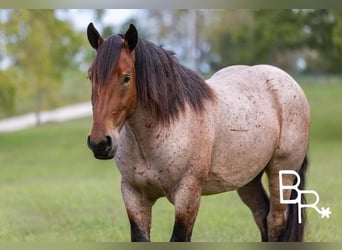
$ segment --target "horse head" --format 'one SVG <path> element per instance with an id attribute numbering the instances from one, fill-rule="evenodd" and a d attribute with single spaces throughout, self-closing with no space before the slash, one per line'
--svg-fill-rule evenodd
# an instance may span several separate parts
<path id="1" fill-rule="evenodd" d="M 91 99 L 93 110 L 93 121 L 92 128 L 87 140 L 88 147 L 93 151 L 94 156 L 98 159 L 113 159 L 118 145 L 119 135 L 126 119 L 133 114 L 136 108 L 137 98 L 135 68 L 135 49 L 138 39 L 137 29 L 132 24 L 124 35 L 113 35 L 105 39 L 101 36 L 92 23 L 90 23 L 87 30 L 87 34 L 90 45 L 96 50 L 96 56 L 91 65 L 88 71 L 88 78 L 90 79 L 92 87 Z"/>

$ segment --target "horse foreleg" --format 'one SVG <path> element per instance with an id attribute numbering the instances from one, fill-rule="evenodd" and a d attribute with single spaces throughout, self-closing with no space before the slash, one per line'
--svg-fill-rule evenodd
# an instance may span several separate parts
<path id="1" fill-rule="evenodd" d="M 267 230 L 267 217 L 269 210 L 269 199 L 262 185 L 261 179 L 263 172 L 262 172 L 257 176 L 250 182 L 244 186 L 238 189 L 237 191 L 242 201 L 248 206 L 252 213 L 254 217 L 256 223 L 260 231 L 262 241 L 268 241 Z"/>
<path id="2" fill-rule="evenodd" d="M 196 178 L 192 177 L 186 177 L 188 178 L 183 178 L 173 195 L 173 201 L 175 208 L 175 221 L 172 235 L 170 241 L 191 241 L 192 232 L 193 228 L 197 215 L 200 203 L 201 193 L 201 187 L 200 183 Z"/>
<path id="3" fill-rule="evenodd" d="M 122 181 L 122 193 L 127 212 L 128 217 L 130 222 L 131 230 L 131 242 L 144 241 L 150 241 L 151 214 L 152 206 L 154 202 L 143 197 L 143 195 L 128 184 Z"/>

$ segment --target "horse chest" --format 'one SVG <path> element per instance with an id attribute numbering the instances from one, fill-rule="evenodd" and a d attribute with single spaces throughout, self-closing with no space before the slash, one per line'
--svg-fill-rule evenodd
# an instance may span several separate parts
<path id="1" fill-rule="evenodd" d="M 156 132 L 154 133 L 150 133 L 146 140 L 137 141 L 125 133 L 125 137 L 121 142 L 116 155 L 116 161 L 122 177 L 124 180 L 134 184 L 135 186 L 139 186 L 141 190 L 150 193 L 152 192 L 154 196 L 167 196 L 173 188 L 174 183 L 181 178 L 182 174 L 186 171 L 186 163 L 189 156 L 183 151 L 188 146 L 188 142 L 184 139 L 172 137 L 168 134 L 160 134 Z M 177 143 L 176 143 L 172 140 L 177 140 Z"/>

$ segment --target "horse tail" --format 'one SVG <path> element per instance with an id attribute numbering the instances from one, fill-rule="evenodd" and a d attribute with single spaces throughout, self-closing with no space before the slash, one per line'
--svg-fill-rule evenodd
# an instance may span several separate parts
<path id="1" fill-rule="evenodd" d="M 304 231 L 306 219 L 306 213 L 303 207 L 301 213 L 301 224 L 298 223 L 298 204 L 289 204 L 288 207 L 286 227 L 283 230 L 280 236 L 279 240 L 289 242 L 296 242 L 303 241 L 304 235 Z M 308 158 L 306 154 L 298 173 L 300 177 L 300 182 L 299 187 L 298 185 L 299 190 L 304 190 L 305 182 L 305 175 L 307 170 L 308 164 Z M 299 194 L 294 190 L 292 190 L 290 198 L 292 200 L 296 199 Z M 301 196 L 301 204 L 306 204 L 306 199 L 303 193 Z M 293 182 L 295 183 L 298 181 L 296 180 Z"/>

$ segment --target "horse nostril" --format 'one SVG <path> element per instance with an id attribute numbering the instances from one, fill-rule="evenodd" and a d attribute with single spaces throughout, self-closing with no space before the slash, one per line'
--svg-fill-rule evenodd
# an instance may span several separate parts
<path id="1" fill-rule="evenodd" d="M 113 141 L 112 143 L 112 137 L 107 135 L 106 137 L 105 135 L 106 141 L 106 149 L 111 149 Z"/>
<path id="2" fill-rule="evenodd" d="M 112 146 L 114 145 L 112 136 L 107 135 L 102 137 L 99 142 L 96 142 L 91 138 L 90 134 L 87 139 L 87 144 L 89 148 L 93 153 L 96 159 L 111 159 L 113 158 L 115 153 L 115 148 Z"/>

